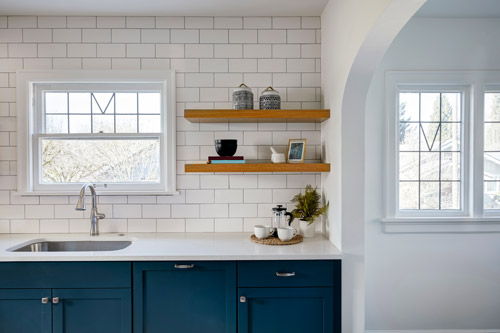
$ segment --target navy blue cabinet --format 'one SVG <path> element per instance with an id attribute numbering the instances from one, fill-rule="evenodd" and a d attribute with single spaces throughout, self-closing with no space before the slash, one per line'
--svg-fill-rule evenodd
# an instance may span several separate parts
<path id="1" fill-rule="evenodd" d="M 236 309 L 237 305 L 236 292 L 236 262 L 149 262 L 147 263 L 134 263 L 133 268 L 134 324 L 134 333 L 148 332 L 199 333 L 231 333 L 236 332 Z"/>
<path id="2" fill-rule="evenodd" d="M 105 333 L 131 333 L 132 329 L 131 316 L 132 311 L 131 302 L 131 263 L 101 262 L 97 263 L 81 262 L 41 262 L 37 263 L 0 263 L 0 289 L 0 307 L 0 333 L 39 333 L 78 333 L 82 332 Z"/>
<path id="3" fill-rule="evenodd" d="M 52 308 L 49 302 L 51 295 L 51 289 L 0 289 L 0 333 L 8 333 L 12 332 L 21 333 L 50 333 L 52 330 Z"/>
<path id="4" fill-rule="evenodd" d="M 340 261 L 247 261 L 238 263 L 238 333 L 277 333 L 281 332 L 294 333 L 306 332 L 311 333 L 340 333 L 341 329 L 340 316 L 340 278 Z"/>

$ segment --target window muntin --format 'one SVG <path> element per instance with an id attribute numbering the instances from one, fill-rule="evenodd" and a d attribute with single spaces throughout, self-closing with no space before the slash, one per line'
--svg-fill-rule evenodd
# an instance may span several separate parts
<path id="1" fill-rule="evenodd" d="M 398 96 L 399 118 L 398 125 L 399 129 L 398 160 L 398 183 L 399 211 L 440 211 L 445 210 L 458 211 L 462 210 L 462 198 L 463 186 L 462 182 L 463 112 L 463 92 L 440 90 L 436 91 L 414 90 L 400 90 Z"/>
<path id="2" fill-rule="evenodd" d="M 484 173 L 483 178 L 484 184 L 483 207 L 486 210 L 500 210 L 500 92 L 496 91 L 492 91 L 484 93 L 484 148 L 483 165 Z"/>

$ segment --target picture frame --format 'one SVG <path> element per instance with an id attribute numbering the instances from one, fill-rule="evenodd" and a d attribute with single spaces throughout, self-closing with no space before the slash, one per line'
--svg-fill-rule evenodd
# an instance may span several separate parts
<path id="1" fill-rule="evenodd" d="M 289 141 L 287 151 L 287 163 L 304 163 L 306 148 L 306 139 L 289 139 Z"/>

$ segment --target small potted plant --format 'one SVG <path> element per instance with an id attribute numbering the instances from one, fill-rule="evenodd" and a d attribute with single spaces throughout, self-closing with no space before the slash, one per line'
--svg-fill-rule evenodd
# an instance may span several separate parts
<path id="1" fill-rule="evenodd" d="M 317 187 L 313 188 L 311 185 L 307 185 L 304 194 L 299 193 L 290 201 L 296 205 L 296 207 L 292 212 L 293 216 L 299 219 L 300 229 L 302 236 L 307 237 L 314 237 L 315 233 L 315 228 L 314 224 L 315 219 L 323 215 L 327 212 L 329 205 L 329 201 L 325 206 L 321 207 L 321 195 L 317 191 Z"/>

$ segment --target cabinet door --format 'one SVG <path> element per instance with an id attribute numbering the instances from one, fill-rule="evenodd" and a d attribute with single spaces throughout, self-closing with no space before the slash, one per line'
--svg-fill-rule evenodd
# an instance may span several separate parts
<path id="1" fill-rule="evenodd" d="M 333 333 L 333 290 L 329 287 L 321 288 L 238 288 L 239 301 L 238 310 L 238 333 L 301 333 L 305 332 L 312 333 Z"/>
<path id="2" fill-rule="evenodd" d="M 234 262 L 190 262 L 186 263 L 160 262 L 152 263 L 134 263 L 133 269 L 134 275 L 134 332 L 189 333 L 225 333 L 236 332 L 236 271 Z"/>
<path id="3" fill-rule="evenodd" d="M 0 289 L 0 333 L 9 333 L 13 332 L 20 333 L 50 333 L 52 330 L 51 322 L 52 318 L 50 298 L 51 298 L 51 289 Z"/>
<path id="4" fill-rule="evenodd" d="M 53 297 L 52 301 L 53 311 L 53 325 L 54 333 L 86 333 L 90 332 L 95 333 L 131 333 L 131 289 L 53 289 Z"/>

